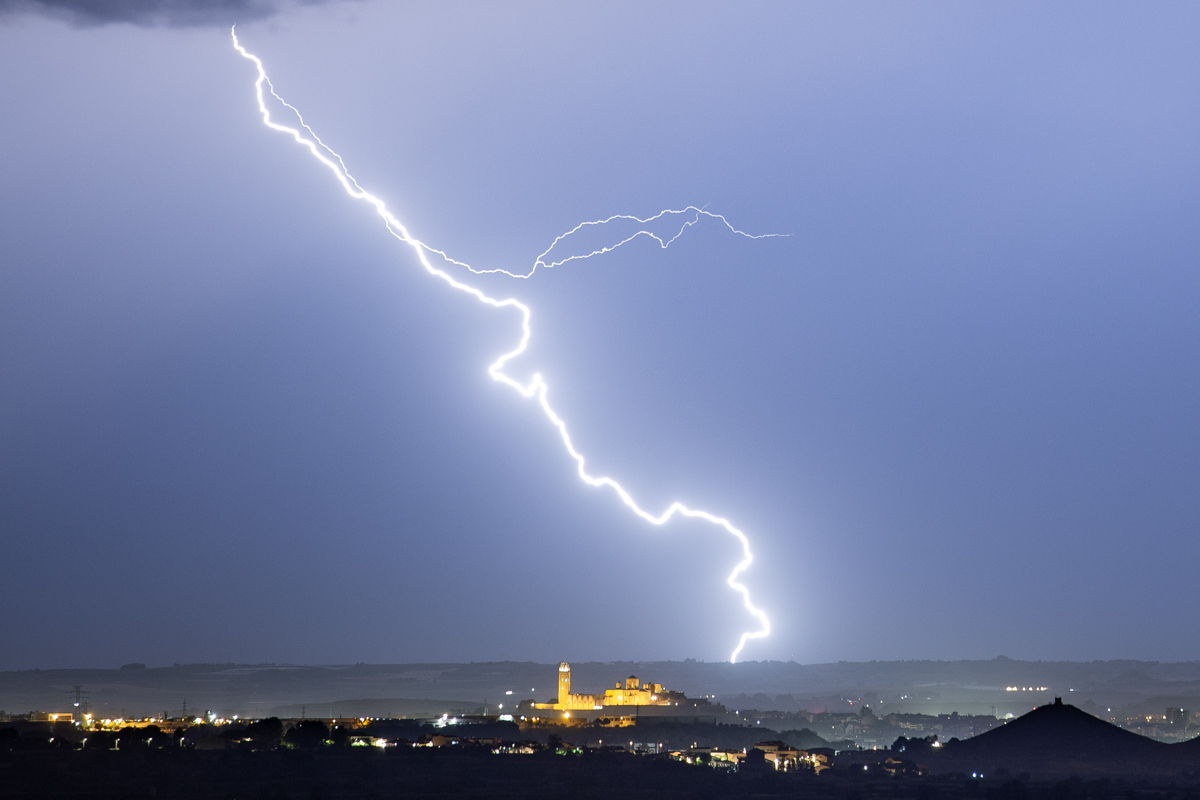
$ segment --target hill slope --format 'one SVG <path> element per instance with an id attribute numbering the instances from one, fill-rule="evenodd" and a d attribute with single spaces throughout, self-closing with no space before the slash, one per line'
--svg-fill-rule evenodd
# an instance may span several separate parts
<path id="1" fill-rule="evenodd" d="M 1063 702 L 1059 698 L 1052 704 L 1042 706 L 1003 726 L 973 738 L 946 744 L 931 766 L 936 772 L 993 772 L 999 768 L 1034 774 L 1118 775 L 1159 774 L 1200 768 L 1200 747 L 1194 741 L 1176 745 L 1164 744 L 1120 728 Z"/>

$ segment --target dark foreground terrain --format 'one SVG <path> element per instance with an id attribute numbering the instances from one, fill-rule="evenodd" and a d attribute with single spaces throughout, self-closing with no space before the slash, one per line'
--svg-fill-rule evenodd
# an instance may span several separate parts
<path id="1" fill-rule="evenodd" d="M 314 800 L 325 798 L 669 798 L 779 797 L 853 800 L 1200 800 L 1200 738 L 1169 745 L 1131 733 L 1057 700 L 1003 726 L 967 740 L 899 737 L 889 749 L 798 752 L 777 772 L 765 753 L 784 753 L 784 741 L 721 741 L 722 751 L 682 744 L 675 760 L 655 749 L 662 744 L 631 745 L 650 750 L 638 755 L 615 745 L 580 745 L 594 735 L 616 736 L 617 730 L 587 726 L 522 729 L 510 722 L 438 727 L 409 720 L 372 721 L 358 727 L 326 727 L 321 721 L 268 719 L 245 725 L 198 725 L 166 732 L 153 725 L 110 732 L 80 730 L 70 723 L 26 723 L 0 731 L 0 798 L 219 798 Z M 721 738 L 774 731 L 717 725 L 668 728 L 641 725 L 618 729 L 621 737 Z"/>
<path id="2" fill-rule="evenodd" d="M 0 757 L 0 798 L 243 798 L 247 800 L 316 800 L 320 798 L 575 798 L 820 798 L 824 800 L 869 800 L 873 798 L 939 800 L 1200 800 L 1200 775 L 1181 775 L 1174 779 L 1124 779 L 1032 781 L 1006 776 L 980 779 L 957 775 L 911 778 L 862 777 L 849 771 L 827 773 L 756 771 L 724 772 L 665 759 L 620 753 L 502 755 L 456 748 L 332 748 L 318 751 L 214 752 L 171 750 L 137 752 L 70 750 L 13 751 Z"/>

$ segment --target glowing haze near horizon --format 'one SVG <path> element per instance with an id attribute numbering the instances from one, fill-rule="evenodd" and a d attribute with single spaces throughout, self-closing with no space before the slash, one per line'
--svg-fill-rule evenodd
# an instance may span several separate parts
<path id="1" fill-rule="evenodd" d="M 649 216 L 690 202 L 721 214 L 748 232 L 793 235 L 750 242 L 713 221 L 690 228 L 665 250 L 644 236 L 603 255 L 514 280 L 503 274 L 470 275 L 490 298 L 519 295 L 535 321 L 528 351 L 509 365 L 525 386 L 535 371 L 593 474 L 614 476 L 656 511 L 679 497 L 752 531 L 755 561 L 742 577 L 771 618 L 771 636 L 748 644 L 743 657 L 804 660 L 990 658 L 1200 658 L 1189 565 L 1200 561 L 1200 57 L 1190 37 L 1200 14 L 1189 4 L 436 5 L 364 2 L 289 9 L 262 21 L 222 20 L 208 28 L 73 27 L 33 16 L 0 16 L 0 668 L 207 661 L 369 662 L 725 658 L 749 617 L 722 583 L 741 555 L 740 543 L 703 520 L 677 519 L 653 529 L 577 473 L 538 404 L 500 390 L 484 368 L 512 349 L 513 309 L 488 312 L 464 293 L 441 291 L 307 153 L 264 129 L 248 97 L 247 62 L 229 55 L 228 24 L 284 77 L 287 98 L 421 240 L 483 270 L 528 271 L 531 256 L 582 220 Z M 620 220 L 561 241 L 562 255 L 586 254 L 640 227 Z"/>

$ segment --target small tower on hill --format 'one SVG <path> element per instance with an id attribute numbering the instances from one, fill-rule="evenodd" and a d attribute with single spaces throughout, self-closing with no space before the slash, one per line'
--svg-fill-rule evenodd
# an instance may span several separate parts
<path id="1" fill-rule="evenodd" d="M 571 670 L 569 662 L 560 662 L 558 678 L 558 702 L 562 707 L 567 707 L 571 690 Z"/>

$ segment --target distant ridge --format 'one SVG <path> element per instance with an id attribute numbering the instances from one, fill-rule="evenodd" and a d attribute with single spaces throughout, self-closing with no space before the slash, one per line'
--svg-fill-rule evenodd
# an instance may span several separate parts
<path id="1" fill-rule="evenodd" d="M 304 716 L 311 718 L 333 718 L 360 717 L 394 719 L 405 718 L 431 718 L 447 713 L 454 715 L 483 714 L 487 709 L 496 714 L 497 710 L 495 703 L 489 708 L 479 701 L 442 699 L 378 698 L 352 699 L 303 704 L 297 703 L 273 707 L 259 713 L 265 716 L 274 716 L 282 718 L 298 718 Z"/>
<path id="2" fill-rule="evenodd" d="M 1092 713 L 1109 707 L 1124 714 L 1161 714 L 1165 707 L 1200 709 L 1200 662 L 1165 663 L 1130 661 L 1086 662 L 1042 662 L 999 659 L 967 661 L 843 662 L 828 664 L 752 661 L 742 663 L 682 661 L 664 662 L 572 662 L 574 680 L 587 692 L 601 691 L 632 674 L 691 695 L 735 703 L 730 708 L 786 711 L 858 711 L 860 699 L 878 715 L 897 713 L 988 715 L 1022 714 L 1059 694 Z M 558 663 L 506 662 L 309 665 L 285 664 L 193 664 L 121 669 L 59 669 L 0 671 L 0 708 L 14 714 L 59 706 L 74 685 L 86 685 L 94 711 L 107 714 L 155 714 L 183 707 L 209 709 L 225 715 L 256 716 L 279 706 L 328 703 L 349 698 L 461 699 L 483 704 L 545 698 L 554 692 Z"/>

